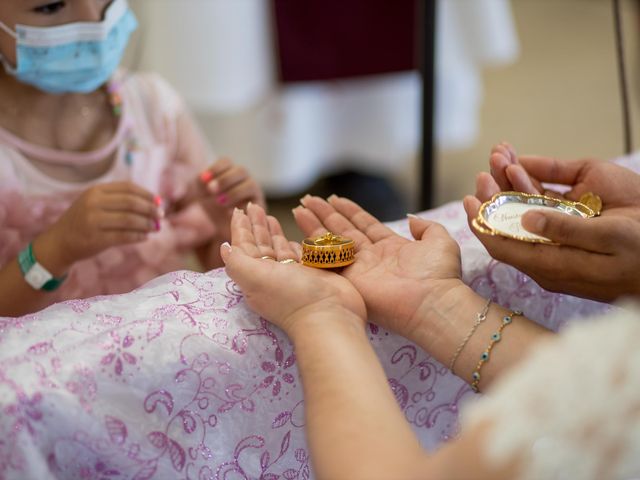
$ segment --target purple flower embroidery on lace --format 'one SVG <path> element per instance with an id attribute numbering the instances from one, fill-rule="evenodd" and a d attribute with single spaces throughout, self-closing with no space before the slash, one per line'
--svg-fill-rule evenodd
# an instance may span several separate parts
<path id="1" fill-rule="evenodd" d="M 235 478 L 259 478 L 263 480 L 306 480 L 310 479 L 309 456 L 305 449 L 301 448 L 293 449 L 291 431 L 287 431 L 282 438 L 280 443 L 279 452 L 275 455 L 276 450 L 269 451 L 269 447 L 263 436 L 253 435 L 244 438 L 235 446 L 233 460 L 225 462 L 218 466 L 215 479 L 224 480 Z M 259 453 L 250 450 L 262 450 L 260 457 L 260 467 L 261 471 L 259 477 L 249 476 L 242 466 L 254 466 L 246 460 L 257 457 Z M 293 452 L 294 460 L 300 464 L 294 469 L 291 461 L 288 462 L 288 469 L 280 463 L 288 453 L 289 458 Z M 284 467 L 284 471 L 275 472 Z M 244 450 L 248 453 L 243 455 Z"/>
<path id="2" fill-rule="evenodd" d="M 111 347 L 115 346 L 116 352 L 111 352 L 102 357 L 100 362 L 103 366 L 114 364 L 114 373 L 119 376 L 123 373 L 125 363 L 132 365 L 137 364 L 137 358 L 123 349 L 127 349 L 133 345 L 135 341 L 134 337 L 128 334 L 121 340 L 120 335 L 114 331 L 110 333 L 113 340 Z"/>
<path id="3" fill-rule="evenodd" d="M 29 347 L 28 349 L 28 353 L 34 355 L 43 355 L 47 353 L 52 347 L 52 343 L 49 341 L 45 342 L 40 342 Z"/>
<path id="4" fill-rule="evenodd" d="M 105 425 L 110 439 L 114 444 L 119 445 L 123 445 L 127 439 L 128 433 L 126 425 L 120 419 L 110 416 L 105 416 Z"/>
<path id="5" fill-rule="evenodd" d="M 282 385 L 280 379 L 287 384 L 292 384 L 295 382 L 295 378 L 291 373 L 283 371 L 295 364 L 295 353 L 293 353 L 284 361 L 284 353 L 280 347 L 276 347 L 275 356 L 275 363 L 268 361 L 264 361 L 261 366 L 262 370 L 270 375 L 264 378 L 262 384 L 265 388 L 268 386 L 273 385 L 272 390 L 272 395 L 276 396 L 280 393 Z"/>
<path id="6" fill-rule="evenodd" d="M 147 413 L 151 413 L 155 411 L 160 404 L 165 410 L 169 416 L 173 412 L 174 404 L 173 396 L 169 392 L 165 390 L 159 390 L 153 392 L 146 397 L 144 401 L 144 408 Z"/>
<path id="7" fill-rule="evenodd" d="M 84 466 L 79 469 L 78 473 L 80 478 L 85 479 L 106 480 L 110 480 L 114 478 L 120 476 L 120 472 L 117 470 L 108 467 L 107 465 L 100 461 L 99 461 L 92 467 Z"/>
<path id="8" fill-rule="evenodd" d="M 13 431 L 18 431 L 23 428 L 26 427 L 29 433 L 33 434 L 34 430 L 32 422 L 41 420 L 43 415 L 40 409 L 39 405 L 43 398 L 41 393 L 37 392 L 30 399 L 27 395 L 20 393 L 17 398 L 18 402 L 15 404 L 7 406 L 4 410 L 4 414 L 15 417 L 16 421 L 13 426 Z"/>
<path id="9" fill-rule="evenodd" d="M 399 405 L 401 409 L 404 409 L 407 405 L 409 398 L 409 393 L 407 387 L 395 379 L 391 378 L 388 381 L 390 386 Z"/>
<path id="10" fill-rule="evenodd" d="M 81 299 L 75 300 L 69 300 L 62 303 L 70 307 L 75 313 L 80 314 L 90 309 L 91 305 L 87 300 Z"/>
<path id="11" fill-rule="evenodd" d="M 75 369 L 74 373 L 66 383 L 65 385 L 68 391 L 75 395 L 82 406 L 85 410 L 90 411 L 91 409 L 91 403 L 96 399 L 97 393 L 97 384 L 95 378 L 94 371 L 88 368 L 82 367 Z"/>

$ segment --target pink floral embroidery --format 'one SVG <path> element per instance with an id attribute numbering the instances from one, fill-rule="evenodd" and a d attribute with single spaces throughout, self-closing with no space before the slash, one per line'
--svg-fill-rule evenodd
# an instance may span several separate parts
<path id="1" fill-rule="evenodd" d="M 93 467 L 82 467 L 78 473 L 80 474 L 80 478 L 90 480 L 109 480 L 115 477 L 119 477 L 120 473 L 118 470 L 110 468 L 102 462 L 98 461 Z"/>
<path id="2" fill-rule="evenodd" d="M 96 399 L 97 391 L 97 386 L 95 376 L 93 370 L 79 367 L 75 369 L 75 371 L 71 378 L 66 383 L 66 389 L 77 397 L 80 404 L 86 411 L 91 411 L 91 403 Z M 59 358 L 57 362 L 59 364 Z"/>
<path id="3" fill-rule="evenodd" d="M 4 410 L 4 414 L 14 417 L 15 421 L 13 425 L 14 432 L 20 431 L 21 429 L 26 428 L 32 435 L 35 431 L 33 422 L 41 421 L 43 415 L 40 409 L 40 404 L 42 401 L 42 393 L 36 393 L 30 398 L 26 395 L 22 393 L 18 394 L 17 403 L 12 405 L 7 406 Z"/>
<path id="4" fill-rule="evenodd" d="M 290 373 L 284 371 L 295 364 L 295 355 L 293 352 L 285 361 L 282 349 L 278 346 L 275 351 L 275 363 L 268 361 L 264 361 L 261 366 L 263 371 L 269 374 L 262 382 L 263 387 L 267 387 L 273 384 L 272 391 L 272 395 L 275 397 L 280 393 L 282 385 L 280 379 L 287 384 L 293 384 L 295 381 L 295 377 Z"/>
<path id="5" fill-rule="evenodd" d="M 131 365 L 137 365 L 137 357 L 124 350 L 131 347 L 135 342 L 134 337 L 128 334 L 121 339 L 117 331 L 114 331 L 110 334 L 114 342 L 106 348 L 115 348 L 116 352 L 110 352 L 104 356 L 102 358 L 100 363 L 105 366 L 114 364 L 114 373 L 119 376 L 121 376 L 123 372 L 125 363 Z"/>

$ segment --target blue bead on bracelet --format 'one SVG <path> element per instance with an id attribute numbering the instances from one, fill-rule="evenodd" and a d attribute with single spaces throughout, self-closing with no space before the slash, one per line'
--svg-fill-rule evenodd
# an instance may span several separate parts
<path id="1" fill-rule="evenodd" d="M 500 325 L 497 331 L 491 335 L 491 340 L 486 350 L 481 354 L 480 359 L 472 375 L 472 380 L 471 387 L 477 394 L 479 391 L 479 383 L 481 379 L 481 374 L 480 372 L 484 364 L 489 361 L 492 350 L 497 343 L 501 341 L 504 328 L 512 323 L 515 316 L 521 316 L 523 311 L 513 310 L 508 315 L 504 316 Z"/>

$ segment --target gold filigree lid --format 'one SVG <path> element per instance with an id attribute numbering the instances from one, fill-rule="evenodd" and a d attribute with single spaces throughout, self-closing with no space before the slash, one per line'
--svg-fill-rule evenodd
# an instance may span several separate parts
<path id="1" fill-rule="evenodd" d="M 478 215 L 472 222 L 473 227 L 481 233 L 491 235 L 498 235 L 526 242 L 537 243 L 556 244 L 549 239 L 525 230 L 521 223 L 522 216 L 528 211 L 546 209 L 583 218 L 590 218 L 596 216 L 596 212 L 588 206 L 580 202 L 576 202 L 544 195 L 529 194 L 520 192 L 500 192 L 481 205 Z"/>
<path id="2" fill-rule="evenodd" d="M 349 265 L 355 261 L 355 242 L 351 239 L 328 232 L 323 235 L 304 239 L 302 243 L 302 264 L 317 268 L 334 268 L 343 267 Z"/>

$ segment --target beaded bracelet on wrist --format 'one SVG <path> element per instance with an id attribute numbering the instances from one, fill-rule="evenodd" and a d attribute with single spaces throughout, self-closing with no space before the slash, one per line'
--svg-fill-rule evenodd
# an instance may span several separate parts
<path id="1" fill-rule="evenodd" d="M 481 378 L 480 372 L 484 364 L 489 361 L 492 350 L 496 344 L 501 341 L 503 330 L 512 323 L 514 316 L 522 316 L 522 311 L 514 310 L 502 318 L 502 321 L 497 331 L 492 334 L 490 342 L 486 350 L 482 353 L 479 361 L 472 375 L 472 380 L 471 387 L 477 394 L 479 391 L 479 385 Z"/>

